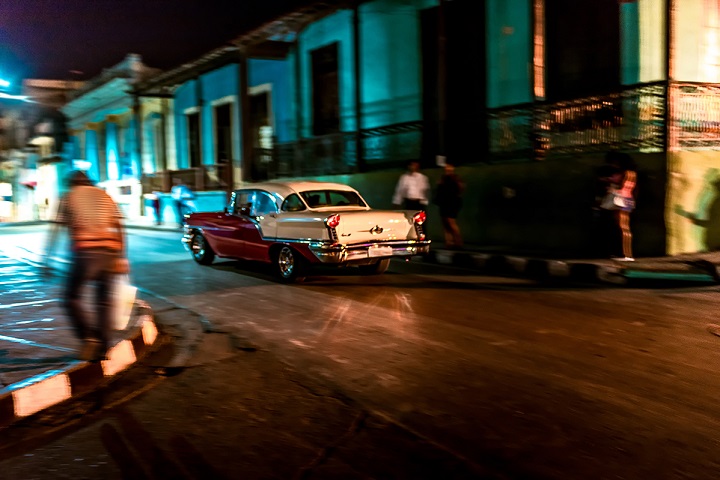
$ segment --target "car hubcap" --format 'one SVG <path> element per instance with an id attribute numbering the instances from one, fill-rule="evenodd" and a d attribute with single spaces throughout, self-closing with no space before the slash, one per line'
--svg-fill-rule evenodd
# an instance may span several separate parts
<path id="1" fill-rule="evenodd" d="M 193 255 L 197 258 L 202 258 L 205 252 L 204 240 L 202 236 L 198 235 L 194 235 L 192 243 L 192 247 Z"/>
<path id="2" fill-rule="evenodd" d="M 285 247 L 279 252 L 278 259 L 278 265 L 280 272 L 283 277 L 288 277 L 292 274 L 294 267 L 294 257 L 292 252 L 289 247 Z"/>

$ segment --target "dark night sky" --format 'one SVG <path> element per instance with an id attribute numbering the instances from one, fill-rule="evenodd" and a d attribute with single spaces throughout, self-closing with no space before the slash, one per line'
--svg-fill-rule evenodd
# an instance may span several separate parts
<path id="1" fill-rule="evenodd" d="M 224 44 L 247 30 L 310 2 L 299 0 L 0 0 L 0 76 L 17 82 L 23 78 L 46 78 L 69 79 L 71 70 L 82 71 L 83 75 L 76 74 L 71 78 L 86 79 L 119 62 L 129 53 L 139 53 L 147 66 L 159 68 L 172 68 Z"/>

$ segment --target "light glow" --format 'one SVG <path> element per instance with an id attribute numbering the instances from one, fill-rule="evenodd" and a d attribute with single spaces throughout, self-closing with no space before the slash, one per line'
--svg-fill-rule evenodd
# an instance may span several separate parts
<path id="1" fill-rule="evenodd" d="M 537 99 L 545 99 L 545 81 L 544 77 L 545 69 L 545 47 L 544 43 L 545 39 L 544 24 L 544 0 L 535 0 L 534 9 L 534 45 L 533 58 L 534 80 L 534 94 Z"/>
<path id="2" fill-rule="evenodd" d="M 720 40 L 720 23 L 718 9 L 718 5 L 716 1 L 711 1 L 705 0 L 703 16 L 705 23 L 703 30 L 704 36 L 702 48 L 703 52 L 701 56 L 701 81 L 717 83 L 716 82 L 720 81 L 720 49 L 718 43 Z"/>
<path id="3" fill-rule="evenodd" d="M 639 68 L 637 75 L 637 81 L 644 83 L 662 80 L 666 78 L 665 67 L 666 37 L 666 26 L 665 22 L 666 0 L 637 0 L 637 19 L 639 32 L 638 45 L 639 50 L 637 59 L 638 65 L 634 68 Z"/>
<path id="4" fill-rule="evenodd" d="M 32 102 L 27 95 L 13 95 L 0 92 L 0 98 L 2 98 L 12 100 L 18 100 L 32 103 Z"/>

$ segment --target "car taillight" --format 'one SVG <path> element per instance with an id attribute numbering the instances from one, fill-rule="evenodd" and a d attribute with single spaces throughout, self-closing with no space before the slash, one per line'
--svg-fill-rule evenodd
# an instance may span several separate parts
<path id="1" fill-rule="evenodd" d="M 325 219 L 325 224 L 330 228 L 335 228 L 339 225 L 340 221 L 340 215 L 336 214 L 333 214 Z"/>
<path id="2" fill-rule="evenodd" d="M 423 211 L 421 211 L 414 214 L 413 219 L 414 223 L 420 225 L 422 225 L 426 220 L 426 213 Z"/>

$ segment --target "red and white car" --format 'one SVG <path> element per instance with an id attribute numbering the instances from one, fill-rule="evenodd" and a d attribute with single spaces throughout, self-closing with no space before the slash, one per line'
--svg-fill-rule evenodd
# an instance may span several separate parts
<path id="1" fill-rule="evenodd" d="M 271 263 L 280 280 L 290 282 L 306 277 L 313 265 L 358 266 L 362 273 L 371 274 L 384 273 L 393 257 L 407 257 L 428 253 L 431 244 L 423 231 L 425 212 L 394 210 L 373 210 L 356 190 L 344 184 L 320 182 L 297 181 L 293 182 L 270 182 L 250 185 L 233 192 L 228 205 L 223 212 L 207 212 L 193 213 L 187 216 L 183 243 L 198 263 L 205 265 L 211 264 L 215 257 L 242 259 Z"/>

